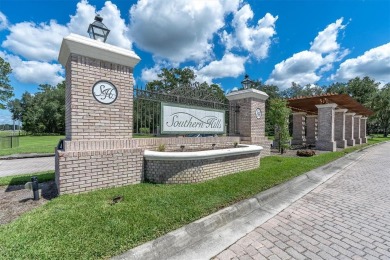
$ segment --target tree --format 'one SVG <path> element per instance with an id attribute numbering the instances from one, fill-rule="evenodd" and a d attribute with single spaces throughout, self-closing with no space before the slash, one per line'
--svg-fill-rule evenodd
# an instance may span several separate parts
<path id="1" fill-rule="evenodd" d="M 12 71 L 10 64 L 0 57 L 0 109 L 5 109 L 6 107 L 5 105 L 8 100 L 13 96 L 13 87 L 9 84 L 10 80 L 9 80 L 8 76 Z"/>
<path id="2" fill-rule="evenodd" d="M 54 86 L 48 85 L 40 85 L 39 92 L 33 95 L 27 92 L 24 93 L 20 101 L 20 105 L 22 109 L 21 117 L 24 130 L 33 133 L 58 133 L 63 134 L 65 131 L 65 81 Z"/>
<path id="3" fill-rule="evenodd" d="M 284 98 L 292 98 L 302 96 L 309 96 L 320 95 L 324 93 L 323 88 L 320 88 L 322 87 L 316 85 L 308 84 L 304 87 L 292 81 L 291 86 L 291 87 L 281 91 L 280 95 Z"/>
<path id="4" fill-rule="evenodd" d="M 360 103 L 369 107 L 371 102 L 370 102 L 374 95 L 378 92 L 380 83 L 366 76 L 362 80 L 358 77 L 355 78 L 348 81 L 348 89 L 347 87 L 348 94 Z"/>
<path id="5" fill-rule="evenodd" d="M 325 87 L 325 92 L 328 93 L 344 94 L 348 94 L 348 84 L 346 83 L 335 82 L 337 83 L 333 83 L 327 87 Z"/>
<path id="6" fill-rule="evenodd" d="M 11 100 L 7 103 L 7 107 L 10 112 L 11 112 L 12 116 L 12 120 L 17 120 L 21 121 L 22 119 L 22 110 L 21 101 L 18 99 L 13 99 L 15 100 Z"/>
<path id="7" fill-rule="evenodd" d="M 373 118 L 374 121 L 376 121 L 383 132 L 384 137 L 387 137 L 389 133 L 390 127 L 390 83 L 388 83 L 379 91 L 375 94 L 372 100 L 372 109 L 374 110 L 375 114 Z"/>
<path id="8" fill-rule="evenodd" d="M 277 130 L 275 134 L 275 138 L 279 143 L 278 147 L 280 152 L 283 153 L 286 148 L 288 148 L 288 142 L 290 138 L 289 132 L 288 127 L 289 129 L 289 116 L 291 112 L 290 108 L 287 107 L 287 101 L 279 98 L 275 98 L 270 101 L 270 107 L 269 112 L 270 116 L 270 120 Z"/>
<path id="9" fill-rule="evenodd" d="M 158 79 L 147 83 L 146 89 L 152 91 L 167 91 L 171 90 L 175 88 L 179 85 L 189 84 L 195 81 L 196 76 L 193 70 L 188 68 L 180 69 L 182 68 L 174 68 L 166 69 L 168 68 L 163 68 L 161 73 L 157 75 Z"/>

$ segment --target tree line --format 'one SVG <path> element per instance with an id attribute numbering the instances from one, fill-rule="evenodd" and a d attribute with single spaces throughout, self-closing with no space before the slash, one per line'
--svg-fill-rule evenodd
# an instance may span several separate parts
<path id="1" fill-rule="evenodd" d="M 336 82 L 328 86 L 308 85 L 302 86 L 296 83 L 292 82 L 290 87 L 281 91 L 277 86 L 264 84 L 260 81 L 253 81 L 251 87 L 262 91 L 268 94 L 269 98 L 266 103 L 266 133 L 272 135 L 274 131 L 274 124 L 271 119 L 270 106 L 272 100 L 283 100 L 294 97 L 319 95 L 327 93 L 347 94 L 375 112 L 374 116 L 369 117 L 367 129 L 369 133 L 382 133 L 387 137 L 390 127 L 390 82 L 380 88 L 380 83 L 369 77 L 361 78 L 357 77 L 345 83 Z M 63 134 L 65 131 L 65 81 L 54 86 L 48 84 L 40 85 L 38 92 L 34 94 L 25 92 L 20 99 L 9 100 L 13 95 L 13 89 L 10 83 L 8 76 L 12 71 L 10 65 L 0 57 L 0 109 L 8 108 L 12 115 L 12 119 L 21 121 L 25 131 L 35 134 L 40 133 L 54 133 Z M 168 93 L 173 90 L 176 86 L 196 82 L 196 76 L 194 71 L 189 68 L 174 68 L 168 69 L 164 68 L 155 81 L 148 82 L 145 88 L 150 91 L 155 91 Z M 218 84 L 209 84 L 205 82 L 198 84 L 201 88 L 207 91 L 208 95 L 213 96 L 218 100 L 226 100 L 224 92 Z"/>

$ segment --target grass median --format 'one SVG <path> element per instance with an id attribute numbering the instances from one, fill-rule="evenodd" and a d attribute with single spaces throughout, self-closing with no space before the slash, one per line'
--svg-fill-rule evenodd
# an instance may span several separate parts
<path id="1" fill-rule="evenodd" d="M 64 138 L 64 136 L 19 136 L 19 146 L 14 148 L 8 148 L 0 150 L 0 156 L 3 156 L 15 154 L 41 153 L 54 153 L 54 148 L 57 146 L 60 139 Z"/>
<path id="2" fill-rule="evenodd" d="M 0 259 L 104 259 L 121 253 L 145 242 L 151 240 L 236 202 L 245 199 L 315 168 L 339 158 L 348 153 L 363 147 L 363 145 L 332 153 L 326 153 L 307 158 L 271 156 L 261 159 L 261 167 L 258 169 L 222 177 L 199 184 L 167 185 L 157 185 L 145 183 L 96 191 L 78 195 L 65 195 L 54 199 L 45 205 L 22 216 L 14 222 L 0 227 Z M 123 201 L 112 205 L 110 200 L 117 195 L 124 196 Z M 373 138 L 370 143 L 384 141 L 385 139 Z"/>

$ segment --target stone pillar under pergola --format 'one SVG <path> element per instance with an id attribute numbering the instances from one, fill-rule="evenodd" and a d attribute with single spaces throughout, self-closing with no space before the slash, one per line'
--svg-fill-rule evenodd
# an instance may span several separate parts
<path id="1" fill-rule="evenodd" d="M 315 145 L 317 138 L 317 120 L 318 116 L 316 115 L 307 115 L 306 118 L 306 144 L 311 145 Z"/>
<path id="2" fill-rule="evenodd" d="M 355 146 L 354 131 L 354 115 L 357 113 L 346 113 L 345 116 L 345 137 L 348 146 Z"/>
<path id="3" fill-rule="evenodd" d="M 366 129 L 367 117 L 362 117 L 360 120 L 360 134 L 362 142 L 363 143 L 367 143 L 367 138 L 366 134 L 367 136 Z"/>
<path id="4" fill-rule="evenodd" d="M 320 150 L 331 151 L 336 151 L 336 143 L 334 140 L 334 131 L 335 113 L 335 109 L 338 105 L 334 103 L 329 103 L 331 104 L 327 104 L 315 105 L 318 109 L 318 138 L 316 144 L 316 149 Z"/>
<path id="5" fill-rule="evenodd" d="M 304 112 L 293 112 L 293 137 L 291 143 L 293 145 L 302 145 L 305 141 L 305 119 L 306 113 Z"/>
<path id="6" fill-rule="evenodd" d="M 346 109 L 336 109 L 335 112 L 335 135 L 336 147 L 339 148 L 346 148 L 347 146 L 347 142 L 345 139 L 345 115 L 348 110 Z"/>
<path id="7" fill-rule="evenodd" d="M 360 119 L 363 117 L 360 115 L 355 115 L 354 118 L 354 134 L 355 144 L 357 145 L 362 143 L 361 135 L 360 122 L 361 124 Z"/>

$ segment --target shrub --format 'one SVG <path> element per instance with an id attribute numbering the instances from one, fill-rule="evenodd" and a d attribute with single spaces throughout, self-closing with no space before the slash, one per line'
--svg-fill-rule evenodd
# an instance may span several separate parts
<path id="1" fill-rule="evenodd" d="M 159 145 L 157 150 L 160 152 L 164 152 L 166 148 L 165 145 L 166 144 L 161 144 Z"/>
<path id="2" fill-rule="evenodd" d="M 316 154 L 314 150 L 298 150 L 297 152 L 297 156 L 306 157 L 310 157 L 315 155 Z"/>
<path id="3" fill-rule="evenodd" d="M 140 128 L 140 133 L 143 134 L 150 134 L 150 129 L 148 128 Z"/>

